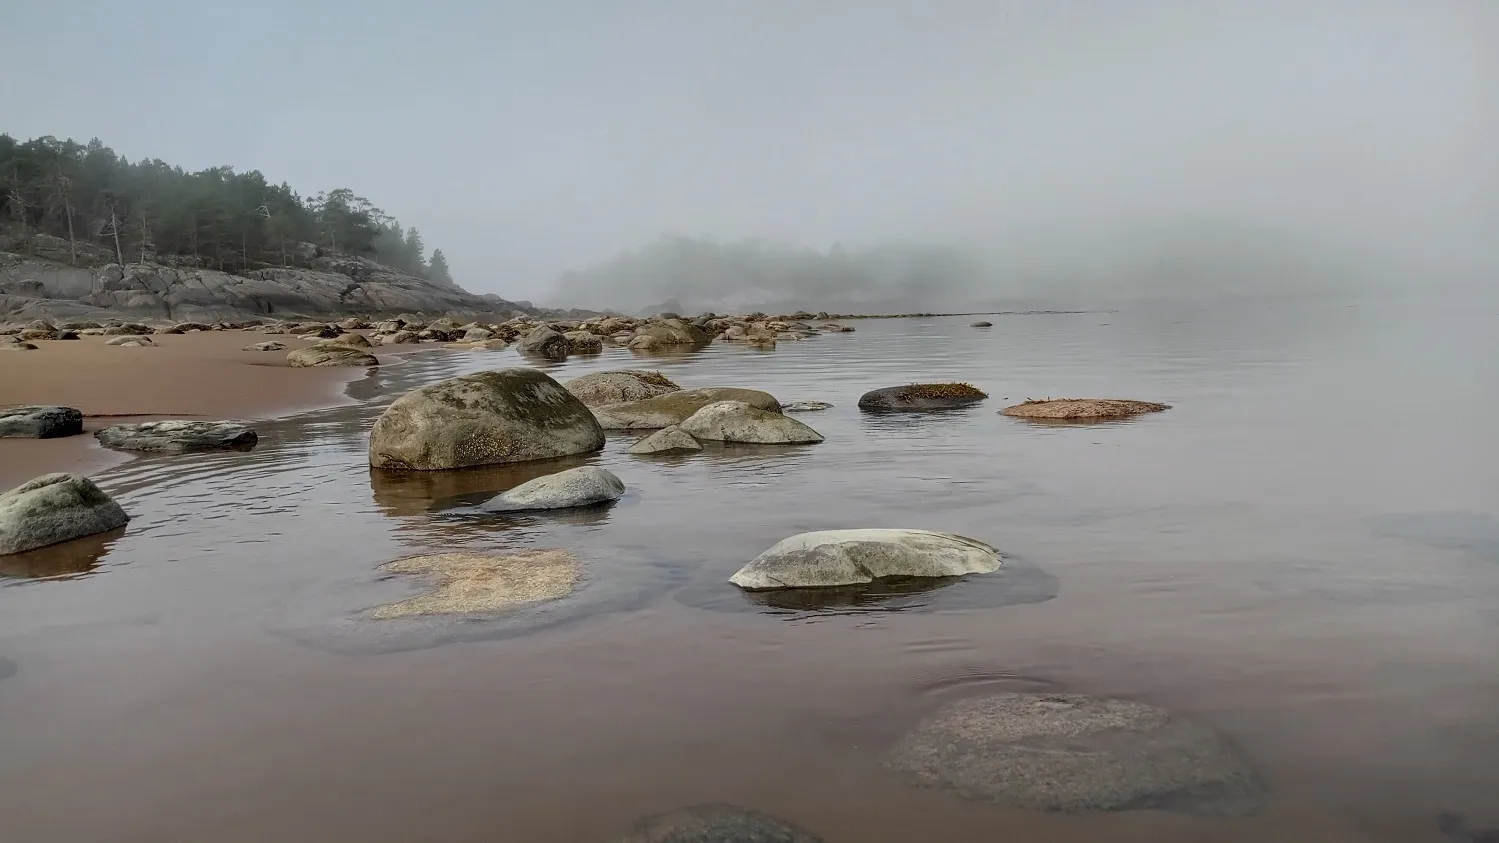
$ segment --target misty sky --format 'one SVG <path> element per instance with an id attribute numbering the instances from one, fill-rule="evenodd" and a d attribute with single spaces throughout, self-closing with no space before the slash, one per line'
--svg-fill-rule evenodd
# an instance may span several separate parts
<path id="1" fill-rule="evenodd" d="M 18 136 L 99 137 L 127 158 L 156 157 L 193 169 L 223 164 L 256 168 L 307 193 L 345 185 L 370 198 L 446 252 L 458 281 L 473 291 L 539 299 L 561 271 L 597 263 L 667 233 L 782 239 L 821 248 L 839 240 L 852 247 L 894 238 L 970 243 L 996 249 L 1035 236 L 1070 245 L 1156 219 L 1226 218 L 1273 222 L 1357 249 L 1378 250 L 1454 273 L 1499 265 L 1499 0 L 1061 0 L 946 2 L 811 0 L 597 2 L 181 2 L 56 4 L 10 0 L 0 12 L 0 47 L 8 80 L 0 89 L 0 130 Z"/>

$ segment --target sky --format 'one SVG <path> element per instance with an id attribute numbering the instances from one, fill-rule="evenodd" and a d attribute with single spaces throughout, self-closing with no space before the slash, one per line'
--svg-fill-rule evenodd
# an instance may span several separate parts
<path id="1" fill-rule="evenodd" d="M 288 182 L 305 194 L 348 185 L 444 249 L 458 281 L 472 291 L 541 300 L 562 271 L 595 265 L 665 234 L 782 240 L 820 248 L 912 240 L 1079 252 L 1155 221 L 1225 220 L 1277 226 L 1425 271 L 1476 277 L 1499 266 L 1499 0 L 743 0 L 550 0 L 544 2 L 182 2 L 49 4 L 16 0 L 0 11 L 0 46 L 10 81 L 0 88 L 0 130 L 18 136 L 99 137 L 127 158 L 154 157 L 192 169 L 228 164 Z"/>

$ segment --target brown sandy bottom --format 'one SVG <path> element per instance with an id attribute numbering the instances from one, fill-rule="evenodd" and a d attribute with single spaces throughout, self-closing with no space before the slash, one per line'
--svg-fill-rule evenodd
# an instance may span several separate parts
<path id="1" fill-rule="evenodd" d="M 0 363 L 0 405 L 41 404 L 76 407 L 86 415 L 84 435 L 53 440 L 0 439 L 0 489 L 9 489 L 37 475 L 53 471 L 96 472 L 128 460 L 131 455 L 100 448 L 92 434 L 108 424 L 167 418 L 235 419 L 265 418 L 348 403 L 345 386 L 365 376 L 364 368 L 300 369 L 286 366 L 286 352 L 248 352 L 241 349 L 268 338 L 255 331 L 216 331 L 174 335 L 152 335 L 154 349 L 105 346 L 106 336 L 64 341 L 37 341 L 38 351 L 9 353 Z M 399 362 L 397 356 L 436 347 L 428 345 L 404 348 L 397 352 L 379 350 L 383 361 Z M 290 350 L 312 344 L 295 337 L 276 335 Z"/>

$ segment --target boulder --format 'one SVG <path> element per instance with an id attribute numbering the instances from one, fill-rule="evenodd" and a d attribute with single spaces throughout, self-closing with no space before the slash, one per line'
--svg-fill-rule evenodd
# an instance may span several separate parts
<path id="1" fill-rule="evenodd" d="M 570 353 L 579 354 L 597 354 L 603 352 L 603 343 L 601 338 L 588 331 L 568 331 L 564 336 L 568 343 Z"/>
<path id="2" fill-rule="evenodd" d="M 681 423 L 680 429 L 698 440 L 759 444 L 806 444 L 823 442 L 823 437 L 805 424 L 780 413 L 760 409 L 740 401 L 720 401 L 702 408 Z"/>
<path id="3" fill-rule="evenodd" d="M 1167 810 L 1214 817 L 1244 817 L 1258 811 L 1264 795 L 1252 771 L 1225 740 L 1209 728 L 1159 708 L 1137 702 L 1072 694 L 1006 693 L 956 701 L 926 720 L 896 745 L 884 761 L 887 767 L 904 774 L 913 784 L 952 791 L 965 798 L 993 802 L 1010 808 L 1064 812 L 1136 810 Z"/>
<path id="4" fill-rule="evenodd" d="M 374 608 L 370 612 L 371 618 L 381 620 L 447 614 L 473 614 L 499 611 L 561 598 L 571 594 L 581 579 L 581 569 L 577 558 L 567 551 L 553 549 L 524 551 L 512 554 L 494 555 L 459 552 L 425 555 L 396 560 L 379 566 L 381 573 L 425 576 L 436 581 L 433 590 L 408 599 Z"/>
<path id="5" fill-rule="evenodd" d="M 1003 409 L 1000 414 L 1019 418 L 1053 420 L 1096 420 L 1128 417 L 1141 414 L 1170 410 L 1170 405 L 1150 402 L 1119 399 L 1044 399 L 1032 400 Z"/>
<path id="6" fill-rule="evenodd" d="M 13 336 L 7 336 L 5 337 L 0 337 L 0 351 L 21 351 L 38 350 L 38 346 L 29 342 L 22 341 Z"/>
<path id="7" fill-rule="evenodd" d="M 657 431 L 637 442 L 628 449 L 630 454 L 643 455 L 690 452 L 702 450 L 702 446 L 697 440 L 677 426 L 671 426 Z"/>
<path id="8" fill-rule="evenodd" d="M 467 329 L 461 339 L 462 342 L 469 343 L 476 343 L 488 341 L 494 338 L 494 334 L 490 330 L 480 327 L 473 327 Z"/>
<path id="9" fill-rule="evenodd" d="M 772 396 L 762 391 L 732 388 L 703 388 L 677 391 L 641 400 L 602 405 L 592 409 L 604 430 L 653 430 L 680 424 L 702 408 L 720 401 L 741 401 L 759 409 L 775 412 L 780 412 L 780 403 Z"/>
<path id="10" fill-rule="evenodd" d="M 365 351 L 349 346 L 337 344 L 317 344 L 309 347 L 294 350 L 287 355 L 288 365 L 292 367 L 370 367 L 379 365 L 378 359 Z"/>
<path id="11" fill-rule="evenodd" d="M 536 478 L 513 488 L 491 499 L 481 506 L 486 512 L 509 512 L 584 507 L 617 500 L 624 494 L 625 486 L 617 476 L 607 470 L 593 466 L 583 466 Z"/>
<path id="12" fill-rule="evenodd" d="M 60 406 L 27 405 L 0 409 L 0 438 L 27 438 L 42 439 L 57 438 L 81 434 L 83 430 L 83 415 L 78 409 Z"/>
<path id="13" fill-rule="evenodd" d="M 40 476 L 0 495 L 0 555 L 19 553 L 123 527 L 130 518 L 119 505 L 87 478 L 76 474 L 54 473 Z"/>
<path id="14" fill-rule="evenodd" d="M 997 571 L 1001 565 L 997 550 L 984 543 L 952 534 L 910 529 L 852 529 L 808 532 L 782 540 L 734 573 L 729 582 L 748 590 L 787 588 L 827 587 L 862 584 L 889 577 L 949 577 Z"/>
<path id="15" fill-rule="evenodd" d="M 323 340 L 317 345 L 342 345 L 355 348 L 372 348 L 372 344 L 366 337 L 361 334 L 352 332 L 338 335 L 328 339 Z"/>
<path id="16" fill-rule="evenodd" d="M 372 429 L 369 459 L 372 467 L 405 470 L 438 470 L 552 458 L 600 450 L 604 444 L 604 433 L 586 406 L 546 374 L 530 368 L 512 368 L 451 378 L 410 392 L 397 399 L 381 415 Z"/>
<path id="17" fill-rule="evenodd" d="M 827 323 L 822 326 L 822 330 L 833 333 L 847 333 L 856 332 L 853 327 L 835 323 Z"/>
<path id="18" fill-rule="evenodd" d="M 413 344 L 420 344 L 420 338 L 417 333 L 407 330 L 399 330 L 393 333 L 380 335 L 380 341 L 382 345 Z"/>
<path id="19" fill-rule="evenodd" d="M 170 453 L 182 453 L 218 450 L 247 450 L 254 447 L 258 440 L 256 432 L 249 427 L 232 422 L 215 421 L 168 420 L 110 426 L 96 432 L 95 437 L 105 447 L 121 450 Z"/>
<path id="20" fill-rule="evenodd" d="M 724 804 L 702 804 L 642 818 L 609 843 L 822 843 L 821 837 L 768 814 Z"/>
<path id="21" fill-rule="evenodd" d="M 993 326 L 993 323 L 989 321 L 978 321 L 971 323 L 970 327 L 977 328 L 988 328 Z"/>
<path id="22" fill-rule="evenodd" d="M 781 407 L 783 412 L 805 412 L 820 411 L 832 408 L 834 405 L 828 402 L 816 401 L 800 401 L 785 404 Z"/>
<path id="23" fill-rule="evenodd" d="M 674 346 L 679 345 L 702 345 L 711 342 L 711 336 L 704 331 L 678 318 L 668 318 L 639 328 L 635 332 L 635 339 L 645 336 L 653 337 L 658 345 Z M 632 340 L 631 347 L 635 347 Z"/>
<path id="24" fill-rule="evenodd" d="M 264 341 L 266 342 L 256 343 L 241 350 L 255 352 L 268 352 L 285 350 L 287 346 L 283 343 L 275 341 Z"/>
<path id="25" fill-rule="evenodd" d="M 883 388 L 864 393 L 857 404 L 861 410 L 872 412 L 893 411 L 921 412 L 954 409 L 968 406 L 986 399 L 986 393 L 966 383 L 932 383 Z"/>
<path id="26" fill-rule="evenodd" d="M 566 360 L 570 347 L 568 339 L 563 335 L 544 325 L 534 329 L 518 340 L 516 344 L 517 350 L 524 355 L 560 362 Z"/>
<path id="27" fill-rule="evenodd" d="M 681 388 L 659 372 L 639 370 L 624 370 L 591 373 L 568 381 L 563 385 L 589 407 L 608 404 L 643 400 L 677 391 Z"/>
<path id="28" fill-rule="evenodd" d="M 141 335 L 126 334 L 122 335 L 116 335 L 105 341 L 105 345 L 109 346 L 124 347 L 155 347 L 154 341 L 149 336 Z"/>

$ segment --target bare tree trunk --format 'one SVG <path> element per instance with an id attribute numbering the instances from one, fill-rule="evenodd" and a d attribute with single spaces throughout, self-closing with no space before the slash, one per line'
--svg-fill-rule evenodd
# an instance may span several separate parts
<path id="1" fill-rule="evenodd" d="M 68 230 L 70 249 L 70 261 L 72 265 L 77 266 L 76 241 L 74 227 L 74 217 L 73 210 L 70 203 L 66 203 L 65 207 L 68 225 Z"/>
<path id="2" fill-rule="evenodd" d="M 117 255 L 117 261 L 122 266 L 124 265 L 123 256 L 120 243 L 118 229 L 118 220 L 112 215 L 112 226 L 114 243 Z"/>

